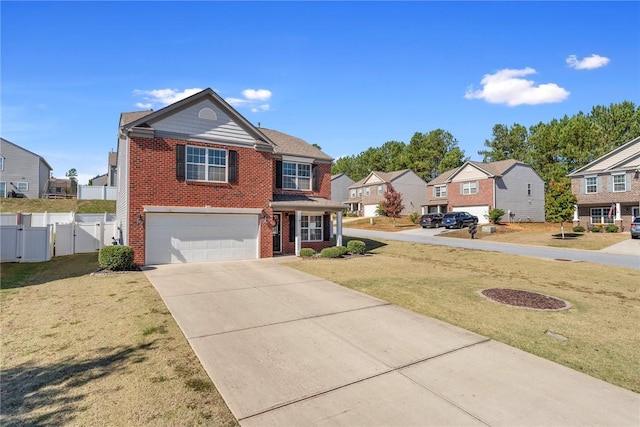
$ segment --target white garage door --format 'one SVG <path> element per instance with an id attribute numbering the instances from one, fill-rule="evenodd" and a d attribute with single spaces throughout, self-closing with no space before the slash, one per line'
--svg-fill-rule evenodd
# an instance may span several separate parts
<path id="1" fill-rule="evenodd" d="M 145 264 L 158 264 L 181 263 L 223 260 L 253 259 L 258 258 L 258 215 L 210 214 L 182 214 L 148 213 L 145 220 L 146 228 L 145 244 L 146 248 Z"/>
<path id="2" fill-rule="evenodd" d="M 376 204 L 372 205 L 364 205 L 364 217 L 372 217 L 376 216 L 376 212 L 378 205 Z"/>
<path id="3" fill-rule="evenodd" d="M 474 216 L 478 217 L 478 223 L 487 223 L 489 222 L 486 215 L 488 215 L 489 205 L 483 206 L 473 206 L 459 207 L 453 208 L 453 211 L 462 212 L 467 212 Z"/>

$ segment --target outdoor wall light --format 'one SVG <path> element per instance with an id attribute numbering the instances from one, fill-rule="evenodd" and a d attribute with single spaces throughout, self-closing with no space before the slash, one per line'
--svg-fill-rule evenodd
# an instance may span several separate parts
<path id="1" fill-rule="evenodd" d="M 143 218 L 141 214 L 138 214 L 136 218 L 136 223 L 139 225 L 143 224 Z"/>

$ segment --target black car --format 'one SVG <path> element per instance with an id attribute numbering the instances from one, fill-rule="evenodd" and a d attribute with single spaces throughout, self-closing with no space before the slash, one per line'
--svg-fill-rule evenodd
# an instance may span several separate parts
<path id="1" fill-rule="evenodd" d="M 476 216 L 472 215 L 467 212 L 450 212 L 443 215 L 442 223 L 447 229 L 452 228 L 462 228 L 469 225 L 473 223 L 478 224 L 478 219 Z"/>
<path id="2" fill-rule="evenodd" d="M 421 216 L 419 222 L 422 228 L 437 228 L 441 226 L 443 215 L 440 213 L 430 213 Z"/>

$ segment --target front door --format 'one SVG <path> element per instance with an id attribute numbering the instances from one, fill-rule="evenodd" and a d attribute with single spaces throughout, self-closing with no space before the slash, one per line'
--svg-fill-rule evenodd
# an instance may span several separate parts
<path id="1" fill-rule="evenodd" d="M 272 229 L 273 237 L 273 253 L 282 253 L 281 226 L 281 213 L 273 213 L 273 222 L 274 224 Z"/>

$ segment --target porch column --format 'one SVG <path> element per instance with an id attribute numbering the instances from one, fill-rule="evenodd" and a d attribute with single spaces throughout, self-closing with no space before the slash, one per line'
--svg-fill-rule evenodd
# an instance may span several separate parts
<path id="1" fill-rule="evenodd" d="M 616 213 L 615 214 L 615 221 L 620 221 L 622 220 L 621 215 L 621 202 L 620 204 L 619 202 L 615 204 L 615 209 Z"/>
<path id="2" fill-rule="evenodd" d="M 342 246 L 342 211 L 338 211 L 337 213 L 336 234 L 336 246 Z"/>
<path id="3" fill-rule="evenodd" d="M 578 206 L 576 205 L 574 205 L 574 213 L 573 220 L 574 222 L 578 222 L 579 220 L 578 210 Z"/>
<path id="4" fill-rule="evenodd" d="M 300 255 L 301 245 L 301 211 L 297 210 L 295 212 L 295 255 L 298 256 Z"/>

